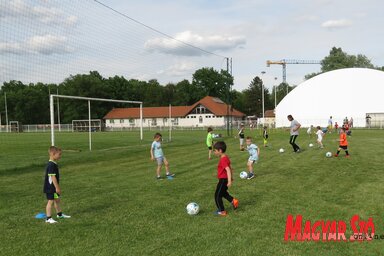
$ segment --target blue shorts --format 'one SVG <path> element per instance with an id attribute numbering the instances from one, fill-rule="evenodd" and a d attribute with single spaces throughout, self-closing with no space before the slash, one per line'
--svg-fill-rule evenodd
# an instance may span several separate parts
<path id="1" fill-rule="evenodd" d="M 156 157 L 157 165 L 161 165 L 165 162 L 163 161 L 166 161 L 166 158 L 164 157 L 158 157 L 157 159 Z"/>

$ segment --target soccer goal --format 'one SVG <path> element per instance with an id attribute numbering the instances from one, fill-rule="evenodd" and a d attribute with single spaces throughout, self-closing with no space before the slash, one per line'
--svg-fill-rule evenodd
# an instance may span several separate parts
<path id="1" fill-rule="evenodd" d="M 140 104 L 140 139 L 143 140 L 143 103 L 139 101 L 133 101 L 119 100 L 99 98 L 94 98 L 75 96 L 52 94 L 50 96 L 50 109 L 51 131 L 51 145 L 54 146 L 55 144 L 55 139 L 54 106 L 54 98 L 63 98 L 77 100 L 83 100 L 88 101 L 88 114 L 87 125 L 84 125 L 84 122 L 79 122 L 79 124 L 83 125 L 83 128 L 86 127 L 88 131 L 89 135 L 89 150 L 92 151 L 92 131 L 95 131 L 96 125 L 97 123 L 95 119 L 91 119 L 91 101 L 99 101 L 119 103 Z M 102 123 L 101 119 L 99 123 L 100 131 Z M 83 120 L 73 120 L 76 121 L 85 121 Z"/>

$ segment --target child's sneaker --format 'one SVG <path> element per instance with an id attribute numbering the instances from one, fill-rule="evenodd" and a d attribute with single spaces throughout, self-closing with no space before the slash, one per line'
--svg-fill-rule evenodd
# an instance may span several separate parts
<path id="1" fill-rule="evenodd" d="M 338 157 L 338 154 L 334 154 L 334 157 Z"/>
<path id="2" fill-rule="evenodd" d="M 56 221 L 52 218 L 50 218 L 45 221 L 45 222 L 50 224 L 54 224 L 58 222 Z"/>
<path id="3" fill-rule="evenodd" d="M 60 215 L 62 216 L 57 215 L 57 218 L 62 219 L 67 218 L 71 218 L 71 216 L 63 214 Z"/>
<path id="4" fill-rule="evenodd" d="M 156 180 L 162 180 L 164 179 L 160 176 L 158 176 L 157 175 Z"/>
<path id="5" fill-rule="evenodd" d="M 176 175 L 172 173 L 167 173 L 166 176 L 169 177 L 174 177 Z"/>
<path id="6" fill-rule="evenodd" d="M 234 198 L 232 202 L 231 203 L 235 211 L 238 207 L 239 201 L 237 200 L 239 199 Z"/>
<path id="7" fill-rule="evenodd" d="M 253 179 L 255 175 L 253 175 L 255 174 L 251 172 L 251 174 L 250 172 L 247 178 L 248 180 Z"/>
<path id="8" fill-rule="evenodd" d="M 219 216 L 226 216 L 227 214 L 227 212 L 225 211 L 216 211 L 215 214 Z"/>

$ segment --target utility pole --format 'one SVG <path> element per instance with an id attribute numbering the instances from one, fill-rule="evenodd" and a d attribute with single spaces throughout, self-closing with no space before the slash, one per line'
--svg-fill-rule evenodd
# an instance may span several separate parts
<path id="1" fill-rule="evenodd" d="M 265 116 L 263 115 L 265 115 L 264 102 L 264 82 L 262 79 L 262 109 L 263 127 L 264 127 L 265 120 Z M 261 72 L 262 76 L 267 73 L 264 71 L 263 71 Z"/>

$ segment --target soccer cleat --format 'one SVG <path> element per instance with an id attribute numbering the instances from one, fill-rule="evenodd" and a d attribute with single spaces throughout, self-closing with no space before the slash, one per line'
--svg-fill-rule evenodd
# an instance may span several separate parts
<path id="1" fill-rule="evenodd" d="M 54 224 L 58 222 L 56 221 L 52 218 L 50 218 L 45 221 L 45 222 L 50 224 Z"/>
<path id="2" fill-rule="evenodd" d="M 255 173 L 249 173 L 248 177 L 247 178 L 248 180 L 253 179 L 255 175 L 253 174 Z"/>
<path id="3" fill-rule="evenodd" d="M 215 213 L 216 215 L 221 216 L 227 216 L 227 212 L 225 211 L 221 211 L 217 210 Z"/>
<path id="4" fill-rule="evenodd" d="M 239 199 L 234 198 L 232 202 L 231 203 L 235 211 L 238 207 L 239 201 L 237 200 Z"/>
<path id="5" fill-rule="evenodd" d="M 57 218 L 62 219 L 71 218 L 71 216 L 63 214 L 60 215 L 62 216 L 57 215 Z"/>
<path id="6" fill-rule="evenodd" d="M 156 177 L 156 180 L 162 180 L 164 179 L 160 176 Z"/>
<path id="7" fill-rule="evenodd" d="M 176 175 L 172 173 L 167 173 L 166 176 L 169 177 L 174 177 Z"/>
<path id="8" fill-rule="evenodd" d="M 338 154 L 334 154 L 334 157 L 338 157 Z"/>

